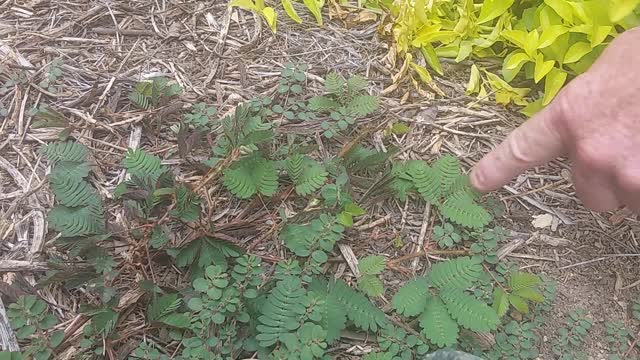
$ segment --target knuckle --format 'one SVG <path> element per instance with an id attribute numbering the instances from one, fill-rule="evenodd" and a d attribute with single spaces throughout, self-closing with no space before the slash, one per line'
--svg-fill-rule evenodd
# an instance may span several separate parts
<path id="1" fill-rule="evenodd" d="M 533 157 L 531 152 L 525 149 L 532 149 L 529 138 L 522 132 L 516 129 L 509 138 L 506 144 L 509 153 L 513 159 L 517 162 L 521 164 L 531 164 Z"/>

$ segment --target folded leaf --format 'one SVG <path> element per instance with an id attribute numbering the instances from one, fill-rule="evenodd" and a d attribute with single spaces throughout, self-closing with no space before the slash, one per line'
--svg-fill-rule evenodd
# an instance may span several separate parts
<path id="1" fill-rule="evenodd" d="M 281 0 L 284 9 L 288 16 L 296 22 L 300 24 L 301 22 L 302 24 L 302 19 L 300 18 L 292 4 L 291 0 Z"/>

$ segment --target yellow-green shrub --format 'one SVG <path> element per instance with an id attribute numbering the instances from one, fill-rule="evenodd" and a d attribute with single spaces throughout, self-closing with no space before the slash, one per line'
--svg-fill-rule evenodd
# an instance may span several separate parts
<path id="1" fill-rule="evenodd" d="M 547 0 L 486 0 L 476 4 L 471 0 L 388 0 L 384 5 L 388 9 L 392 23 L 392 33 L 397 50 L 401 55 L 419 51 L 434 71 L 442 74 L 439 58 L 452 58 L 459 62 L 469 58 L 502 61 L 501 77 L 477 66 L 473 65 L 467 92 L 484 98 L 491 91 L 499 103 L 525 105 L 524 113 L 531 114 L 550 102 L 568 79 L 585 71 L 614 37 L 625 30 L 638 24 L 638 6 L 640 0 L 591 0 L 587 1 Z M 524 87 L 516 88 L 509 84 L 522 79 L 544 84 L 544 95 L 531 102 L 524 97 L 537 98 L 530 93 L 531 83 L 524 82 Z"/>
<path id="2" fill-rule="evenodd" d="M 273 7 L 265 6 L 264 0 L 231 0 L 229 4 L 231 6 L 235 6 L 247 10 L 253 11 L 261 15 L 265 20 L 274 33 L 276 31 L 277 23 L 277 16 Z M 322 25 L 323 21 L 321 11 L 325 3 L 325 0 L 303 0 L 304 4 L 314 17 L 318 25 Z M 280 0 L 282 7 L 291 19 L 298 23 L 302 23 L 302 20 L 297 13 L 293 5 L 293 0 Z"/>

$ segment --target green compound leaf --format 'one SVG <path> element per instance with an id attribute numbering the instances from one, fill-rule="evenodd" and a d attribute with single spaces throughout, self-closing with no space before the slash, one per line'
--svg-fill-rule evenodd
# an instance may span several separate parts
<path id="1" fill-rule="evenodd" d="M 452 319 L 445 305 L 439 297 L 432 297 L 427 300 L 425 310 L 420 317 L 420 325 L 422 329 L 421 333 L 428 339 L 439 347 L 444 347 L 452 345 L 456 343 L 459 333 L 459 327 L 455 320 Z"/>
<path id="2" fill-rule="evenodd" d="M 399 313 L 408 317 L 417 315 L 424 311 L 427 300 L 429 282 L 426 277 L 420 277 L 404 284 L 394 296 L 393 295 L 392 302 L 393 308 Z"/>
<path id="3" fill-rule="evenodd" d="M 409 175 L 412 179 L 415 187 L 425 200 L 435 204 L 438 201 L 442 193 L 440 173 L 436 170 L 430 167 L 425 162 L 421 165 L 414 165 L 409 170 Z"/>
<path id="4" fill-rule="evenodd" d="M 496 312 L 499 317 L 503 317 L 507 312 L 509 308 L 509 295 L 503 291 L 501 287 L 496 287 L 493 294 L 493 308 Z"/>
<path id="5" fill-rule="evenodd" d="M 266 159 L 258 155 L 254 155 L 240 159 L 224 171 L 223 181 L 228 190 L 233 194 L 242 199 L 249 198 L 258 192 L 266 196 L 271 196 L 276 193 L 278 186 L 278 174 L 274 162 Z"/>
<path id="6" fill-rule="evenodd" d="M 49 212 L 48 217 L 49 225 L 55 230 L 60 232 L 63 237 L 67 237 L 86 236 L 104 233 L 104 223 L 103 210 L 100 203 L 96 203 L 88 206 L 76 207 L 56 206 Z"/>
<path id="7" fill-rule="evenodd" d="M 370 297 L 375 297 L 383 295 L 384 291 L 384 286 L 381 280 L 374 275 L 362 275 L 358 280 L 358 288 Z"/>
<path id="8" fill-rule="evenodd" d="M 446 199 L 440 207 L 440 210 L 443 216 L 452 221 L 460 225 L 475 228 L 479 228 L 488 224 L 491 219 L 491 215 L 483 208 L 474 201 L 472 197 L 463 192 L 459 192 L 453 194 Z"/>
<path id="9" fill-rule="evenodd" d="M 469 288 L 481 275 L 483 271 L 481 263 L 481 260 L 471 257 L 461 257 L 445 262 L 439 263 L 433 266 L 431 271 L 428 275 L 429 281 L 436 287 L 440 289 L 454 288 L 463 289 Z"/>
<path id="10" fill-rule="evenodd" d="M 460 164 L 457 158 L 451 155 L 444 155 L 436 161 L 433 167 L 438 174 L 440 181 L 440 185 L 443 192 L 448 191 L 460 175 Z"/>
<path id="11" fill-rule="evenodd" d="M 529 273 L 523 272 L 517 272 L 512 274 L 509 281 L 509 285 L 512 291 L 516 292 L 523 289 L 528 288 L 534 288 L 542 282 L 538 276 Z"/>
<path id="12" fill-rule="evenodd" d="M 358 267 L 361 274 L 366 275 L 378 275 L 383 271 L 385 267 L 386 261 L 384 257 L 379 255 L 368 256 L 363 258 L 359 260 Z"/>
<path id="13" fill-rule="evenodd" d="M 129 149 L 125 155 L 125 157 L 122 162 L 123 167 L 132 175 L 143 178 L 145 177 L 149 177 L 155 181 L 159 178 L 162 173 L 166 171 L 166 167 L 162 166 L 159 158 L 153 155 L 147 153 L 143 150 L 139 149 Z"/>
<path id="14" fill-rule="evenodd" d="M 484 303 L 460 289 L 451 287 L 441 291 L 440 296 L 446 305 L 451 316 L 462 326 L 472 331 L 485 332 L 495 330 L 500 322 L 499 318 L 494 310 Z"/>
<path id="15" fill-rule="evenodd" d="M 87 153 L 87 148 L 83 144 L 72 141 L 67 141 L 63 142 L 56 142 L 43 146 L 40 151 L 52 162 L 55 163 L 62 161 L 78 162 L 81 163 L 86 161 Z"/>
<path id="16" fill-rule="evenodd" d="M 351 288 L 343 281 L 338 278 L 331 288 L 330 293 L 333 294 L 346 310 L 348 318 L 359 328 L 366 331 L 377 331 L 379 327 L 382 327 L 388 323 L 383 312 L 375 306 L 362 294 Z"/>
<path id="17" fill-rule="evenodd" d="M 297 329 L 300 325 L 300 318 L 305 312 L 305 308 L 304 304 L 306 291 L 302 287 L 300 279 L 295 277 L 287 277 L 283 280 L 279 281 L 271 292 L 262 308 L 261 314 L 258 318 L 259 325 L 256 327 L 258 334 L 256 338 L 262 347 L 267 347 L 271 346 L 277 342 L 281 336 Z"/>

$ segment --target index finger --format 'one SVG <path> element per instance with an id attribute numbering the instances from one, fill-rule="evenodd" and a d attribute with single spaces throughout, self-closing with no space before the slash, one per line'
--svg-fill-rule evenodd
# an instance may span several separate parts
<path id="1" fill-rule="evenodd" d="M 516 176 L 533 167 L 541 165 L 565 153 L 564 141 L 559 123 L 562 115 L 558 109 L 557 100 L 553 102 L 519 127 L 510 133 L 500 145 L 480 160 L 472 170 L 470 177 L 471 183 L 476 190 L 483 192 L 495 190 L 508 183 Z"/>

